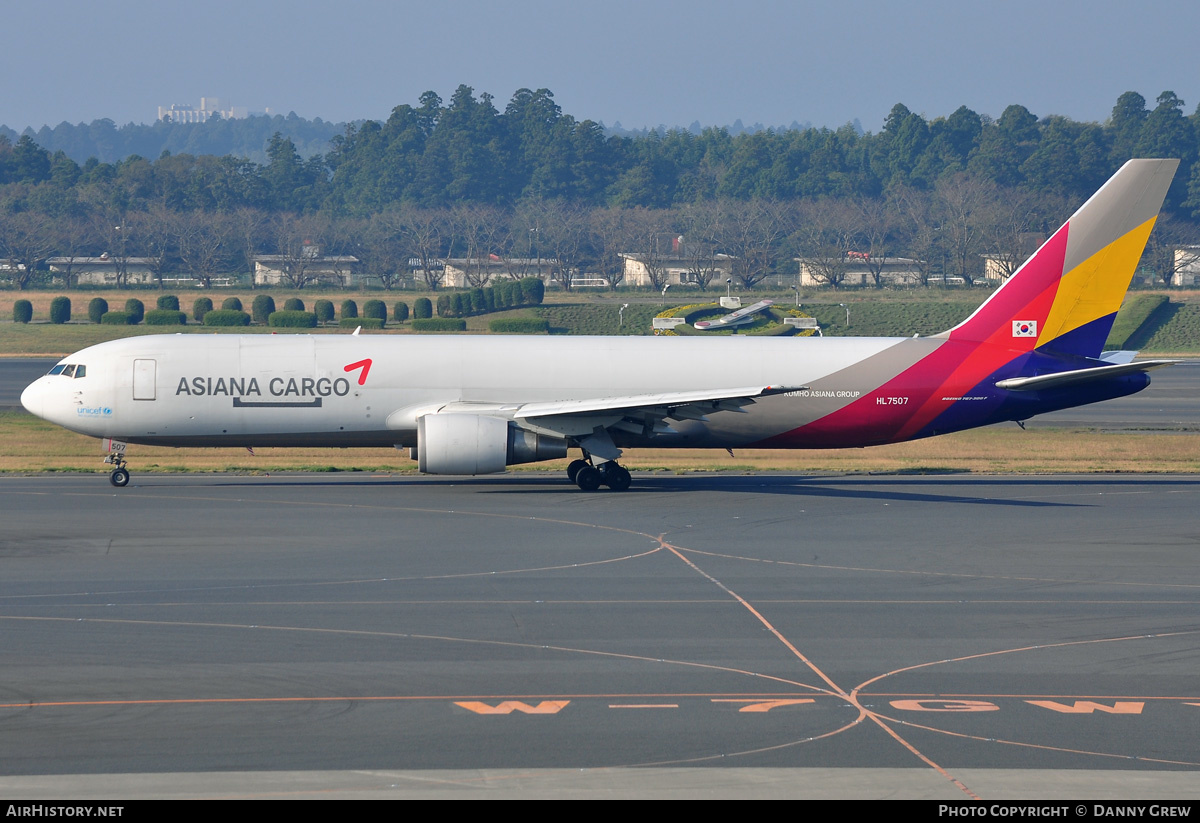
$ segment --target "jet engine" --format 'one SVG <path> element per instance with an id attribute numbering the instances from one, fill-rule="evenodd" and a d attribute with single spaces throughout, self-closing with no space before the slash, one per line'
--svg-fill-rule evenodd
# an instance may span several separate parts
<path id="1" fill-rule="evenodd" d="M 420 472 L 433 474 L 473 475 L 503 472 L 506 466 L 566 457 L 568 444 L 564 439 L 545 436 L 518 428 L 506 419 L 484 415 L 460 413 L 432 413 L 418 419 L 418 464 Z"/>

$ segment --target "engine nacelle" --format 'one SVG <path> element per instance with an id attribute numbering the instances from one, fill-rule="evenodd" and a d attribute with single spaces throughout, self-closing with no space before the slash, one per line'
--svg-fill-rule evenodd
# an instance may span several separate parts
<path id="1" fill-rule="evenodd" d="M 418 418 L 418 467 L 421 472 L 432 474 L 478 475 L 502 472 L 509 465 L 566 457 L 567 443 L 564 439 L 546 437 L 517 428 L 506 419 L 482 415 L 458 413 L 433 413 Z"/>

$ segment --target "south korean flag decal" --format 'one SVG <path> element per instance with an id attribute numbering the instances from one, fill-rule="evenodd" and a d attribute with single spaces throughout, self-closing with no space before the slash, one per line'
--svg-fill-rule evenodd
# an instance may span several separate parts
<path id="1" fill-rule="evenodd" d="M 1012 336 L 1015 338 L 1024 338 L 1037 337 L 1037 321 L 1031 320 L 1021 321 L 1023 320 L 1014 320 L 1012 323 Z"/>

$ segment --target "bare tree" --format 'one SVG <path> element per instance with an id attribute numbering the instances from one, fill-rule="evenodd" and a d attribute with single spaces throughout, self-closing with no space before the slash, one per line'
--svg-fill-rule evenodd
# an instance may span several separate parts
<path id="1" fill-rule="evenodd" d="M 491 206 L 464 203 L 451 208 L 450 218 L 455 227 L 455 234 L 461 243 L 464 254 L 464 277 L 468 286 L 475 288 L 486 286 L 492 272 L 492 257 L 498 245 L 497 237 L 503 234 L 506 222 L 501 211 Z"/>
<path id="2" fill-rule="evenodd" d="M 1168 287 L 1172 285 L 1176 270 L 1193 267 L 1200 259 L 1200 234 L 1193 225 L 1176 220 L 1166 213 L 1162 213 L 1156 222 L 1139 263 L 1139 268 L 1150 268 L 1155 274 L 1156 278 Z"/>
<path id="3" fill-rule="evenodd" d="M 933 214 L 932 198 L 927 192 L 904 186 L 895 186 L 888 190 L 887 201 L 899 217 L 897 229 L 897 239 L 900 248 L 906 249 L 918 272 L 922 286 L 928 287 L 931 278 L 938 270 L 937 265 L 940 259 L 940 232 Z"/>
<path id="4" fill-rule="evenodd" d="M 723 211 L 720 206 L 712 201 L 704 201 L 683 207 L 680 213 L 680 224 L 683 230 L 683 241 L 681 251 L 687 263 L 689 279 L 704 292 L 719 272 L 719 261 L 722 256 L 718 250 L 723 236 L 722 225 Z"/>
<path id="5" fill-rule="evenodd" d="M 875 288 L 882 288 L 884 281 L 883 275 L 892 245 L 897 216 L 891 205 L 881 198 L 862 196 L 858 196 L 851 201 L 856 223 L 853 241 L 862 263 L 870 274 Z"/>
<path id="6" fill-rule="evenodd" d="M 592 209 L 588 214 L 589 231 L 591 239 L 590 244 L 595 251 L 594 264 L 599 275 L 608 285 L 610 289 L 615 290 L 624 278 L 625 262 L 622 253 L 631 251 L 635 231 L 627 209 L 615 208 Z"/>
<path id="7" fill-rule="evenodd" d="M 315 227 L 310 219 L 292 214 L 280 214 L 275 221 L 274 231 L 276 240 L 275 244 L 282 281 L 293 288 L 300 289 L 320 279 L 320 270 L 315 266 L 320 255 L 320 247 L 314 241 Z"/>
<path id="8" fill-rule="evenodd" d="M 140 252 L 156 281 L 160 289 L 164 288 L 163 278 L 174 250 L 174 240 L 177 234 L 176 226 L 179 216 L 160 203 L 154 203 L 144 212 L 131 212 L 126 218 L 131 227 L 136 250 Z"/>
<path id="9" fill-rule="evenodd" d="M 633 225 L 633 235 L 637 247 L 629 249 L 637 255 L 637 259 L 644 267 L 652 287 L 657 290 L 662 290 L 667 283 L 669 257 L 673 249 L 673 241 L 678 235 L 674 230 L 672 213 L 665 210 L 654 210 L 640 207 L 629 211 L 629 218 Z"/>
<path id="10" fill-rule="evenodd" d="M 234 212 L 234 219 L 237 229 L 236 236 L 243 262 L 253 282 L 256 256 L 262 252 L 264 245 L 272 232 L 272 224 L 266 213 L 254 208 L 244 207 Z"/>
<path id="11" fill-rule="evenodd" d="M 543 201 L 540 221 L 542 242 L 549 253 L 552 276 L 565 291 L 571 291 L 581 261 L 586 255 L 585 241 L 587 230 L 587 215 L 582 207 L 562 200 Z"/>
<path id="12" fill-rule="evenodd" d="M 364 265 L 369 273 L 376 278 L 385 289 L 389 291 L 401 283 L 408 271 L 409 248 L 405 243 L 399 213 L 394 209 L 375 214 L 360 226 L 360 240 Z"/>
<path id="13" fill-rule="evenodd" d="M 946 255 L 948 269 L 944 274 L 961 277 L 969 286 L 982 276 L 982 256 L 987 246 L 986 239 L 994 231 L 993 226 L 996 216 L 991 207 L 999 197 L 998 189 L 993 183 L 963 174 L 940 180 L 935 189 L 934 213 L 940 217 L 943 249 Z"/>
<path id="14" fill-rule="evenodd" d="M 837 288 L 843 284 L 849 271 L 850 253 L 853 249 L 855 234 L 855 213 L 851 206 L 841 201 L 823 200 L 802 203 L 798 217 L 799 224 L 795 237 L 800 259 L 812 277 L 822 284 Z"/>
<path id="15" fill-rule="evenodd" d="M 445 275 L 444 262 L 445 251 L 452 247 L 453 234 L 447 212 L 443 210 L 427 210 L 404 204 L 398 214 L 399 224 L 405 238 L 406 244 L 413 252 L 427 286 L 432 290 L 438 289 Z"/>
<path id="16" fill-rule="evenodd" d="M 51 218 L 38 212 L 24 211 L 16 213 L 0 213 L 0 248 L 9 268 L 9 279 L 20 291 L 31 285 L 38 269 L 55 250 L 54 224 Z"/>
<path id="17" fill-rule="evenodd" d="M 756 198 L 748 201 L 725 201 L 724 206 L 725 214 L 722 225 L 724 232 L 723 245 L 725 252 L 732 256 L 732 274 L 744 288 L 750 289 L 777 270 L 783 240 L 793 231 L 794 212 L 786 205 L 777 201 Z"/>
<path id="18" fill-rule="evenodd" d="M 178 214 L 175 224 L 175 243 L 180 260 L 190 276 L 205 288 L 211 288 L 214 276 L 227 268 L 230 256 L 229 252 L 234 228 L 230 217 L 221 213 L 186 212 Z"/>

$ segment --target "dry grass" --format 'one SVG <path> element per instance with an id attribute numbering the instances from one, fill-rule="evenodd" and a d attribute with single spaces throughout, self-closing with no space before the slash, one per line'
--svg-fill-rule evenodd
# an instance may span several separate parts
<path id="1" fill-rule="evenodd" d="M 630 450 L 622 461 L 630 469 L 679 472 L 768 471 L 831 473 L 879 472 L 883 473 L 930 472 L 1023 473 L 1200 472 L 1200 437 L 1194 434 L 1106 433 L 1088 430 L 1038 429 L 1023 431 L 1013 425 L 960 433 L 922 441 L 864 449 L 791 451 L 738 450 L 733 457 L 720 450 Z M 342 471 L 415 472 L 415 465 L 404 452 L 375 449 L 300 449 L 260 448 L 253 457 L 243 449 L 183 449 L 131 446 L 128 453 L 134 473 L 187 471 L 210 472 Z M 0 472 L 105 471 L 99 442 L 22 413 L 0 413 Z M 559 472 L 566 466 L 564 460 L 516 469 Z"/>

